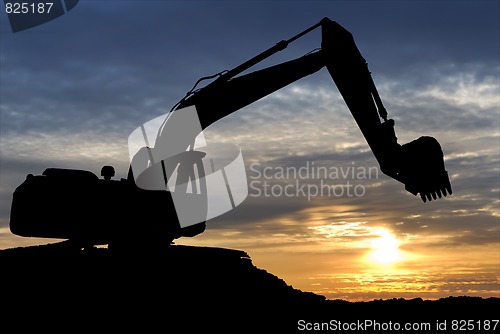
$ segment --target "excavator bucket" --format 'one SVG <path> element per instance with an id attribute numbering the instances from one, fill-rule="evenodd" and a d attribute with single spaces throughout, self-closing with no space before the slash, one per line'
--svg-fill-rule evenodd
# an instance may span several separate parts
<path id="1" fill-rule="evenodd" d="M 405 185 L 406 190 L 415 195 L 419 194 L 423 202 L 434 200 L 452 193 L 451 184 L 444 163 L 444 156 L 440 145 L 436 139 L 432 137 L 424 136 L 401 146 L 401 165 L 400 174 L 401 180 Z"/>

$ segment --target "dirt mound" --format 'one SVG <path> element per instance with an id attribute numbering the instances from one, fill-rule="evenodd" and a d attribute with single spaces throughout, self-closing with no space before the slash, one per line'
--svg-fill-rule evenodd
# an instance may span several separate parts
<path id="1" fill-rule="evenodd" d="M 449 297 L 435 301 L 394 299 L 355 303 L 338 300 L 328 300 L 323 296 L 295 289 L 280 278 L 262 269 L 255 267 L 247 253 L 241 250 L 173 245 L 155 249 L 114 252 L 104 248 L 76 249 L 65 243 L 39 246 L 14 248 L 0 251 L 3 319 L 22 331 L 29 328 L 65 328 L 69 330 L 119 331 L 139 328 L 144 332 L 149 332 L 148 328 L 156 331 L 172 333 L 190 333 L 202 330 L 216 330 L 220 332 L 244 333 L 257 331 L 286 333 L 299 332 L 319 326 L 326 330 L 343 326 L 361 326 L 364 331 L 377 328 L 364 328 L 372 321 L 371 325 L 384 325 L 409 322 L 430 323 L 434 330 L 440 320 L 450 328 L 452 321 L 473 319 L 476 326 L 486 320 L 498 319 L 495 310 L 500 309 L 500 298 Z"/>

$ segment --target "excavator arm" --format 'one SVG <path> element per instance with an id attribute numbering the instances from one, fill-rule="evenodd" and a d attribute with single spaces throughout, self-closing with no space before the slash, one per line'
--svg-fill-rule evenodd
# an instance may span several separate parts
<path id="1" fill-rule="evenodd" d="M 179 109 L 194 105 L 197 110 L 202 129 L 244 107 L 302 78 L 312 74 L 326 67 L 378 162 L 383 173 L 403 183 L 406 190 L 415 195 L 419 194 L 424 202 L 453 193 L 444 162 L 443 151 L 435 138 L 425 136 L 404 145 L 398 144 L 394 129 L 394 121 L 389 119 L 365 61 L 358 49 L 350 32 L 334 21 L 324 17 L 320 22 L 288 40 L 279 42 L 274 46 L 235 68 L 220 75 L 205 87 L 188 93 L 174 108 Z M 246 74 L 238 75 L 277 52 L 285 49 L 287 45 L 318 27 L 322 28 L 322 38 L 321 49 L 296 59 Z"/>

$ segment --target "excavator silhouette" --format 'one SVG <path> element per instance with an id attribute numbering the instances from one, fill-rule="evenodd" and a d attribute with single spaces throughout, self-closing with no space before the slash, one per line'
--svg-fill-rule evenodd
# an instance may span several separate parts
<path id="1" fill-rule="evenodd" d="M 424 203 L 452 193 L 451 185 L 444 163 L 444 157 L 440 144 L 432 137 L 424 136 L 404 145 L 398 144 L 393 121 L 388 116 L 365 61 L 358 49 L 350 32 L 336 22 L 326 18 L 288 40 L 284 40 L 231 70 L 198 80 L 193 89 L 170 110 L 181 111 L 185 108 L 195 106 L 202 129 L 240 109 L 294 82 L 326 67 L 380 166 L 381 171 L 388 176 L 404 184 L 406 190 L 414 195 L 419 194 Z M 100 179 L 91 171 L 56 168 L 48 168 L 40 175 L 29 174 L 24 182 L 14 191 L 11 209 L 10 226 L 11 232 L 19 236 L 65 239 L 83 247 L 106 244 L 111 248 L 136 244 L 170 243 L 175 239 L 182 237 L 193 237 L 203 232 L 207 226 L 205 221 L 184 227 L 179 224 L 169 191 L 143 189 L 137 185 L 131 168 L 126 179 L 110 180 L 114 175 L 114 168 L 106 165 L 100 173 L 105 179 Z M 245 74 L 241 73 L 288 46 L 292 42 L 319 27 L 323 30 L 321 48 L 296 59 Z M 195 89 L 202 80 L 213 80 L 205 86 Z"/>

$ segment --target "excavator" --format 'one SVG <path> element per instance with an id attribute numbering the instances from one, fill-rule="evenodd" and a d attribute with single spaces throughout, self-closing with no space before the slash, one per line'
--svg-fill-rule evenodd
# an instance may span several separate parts
<path id="1" fill-rule="evenodd" d="M 19 236 L 62 239 L 71 241 L 80 246 L 105 245 L 116 247 L 140 243 L 145 244 L 171 242 L 175 239 L 183 237 L 193 237 L 205 231 L 206 225 L 203 215 L 188 223 L 182 223 L 179 218 L 179 208 L 174 205 L 173 194 L 166 185 L 172 173 L 167 176 L 166 169 L 173 170 L 187 161 L 190 170 L 198 168 L 197 176 L 204 176 L 204 170 L 198 166 L 206 154 L 195 149 L 194 137 L 212 124 L 278 90 L 326 67 L 384 174 L 403 184 L 406 190 L 426 202 L 452 194 L 451 184 L 444 163 L 444 156 L 440 145 L 434 137 L 424 136 L 402 145 L 397 142 L 394 120 L 390 119 L 378 93 L 367 64 L 356 45 L 352 34 L 337 22 L 325 17 L 317 23 L 291 38 L 280 42 L 232 69 L 199 79 L 194 86 L 169 112 L 179 115 L 195 114 L 198 125 L 187 140 L 178 142 L 176 151 L 167 157 L 153 158 L 154 149 L 162 151 L 147 141 L 145 145 L 134 152 L 127 177 L 113 181 L 114 170 L 113 166 L 104 166 L 101 171 L 102 180 L 91 171 L 59 168 L 48 168 L 40 175 L 28 174 L 25 181 L 14 190 L 11 208 L 10 225 L 11 232 Z M 242 73 L 287 47 L 290 43 L 321 27 L 321 47 L 298 58 L 247 73 Z M 150 185 L 159 178 L 144 177 L 151 169 L 164 178 L 159 187 Z M 166 131 L 158 131 L 155 143 L 159 146 Z M 200 82 L 210 80 L 203 88 L 197 88 Z M 188 172 L 187 178 L 192 177 L 194 173 Z M 176 133 L 183 134 L 183 130 L 178 129 Z"/>

